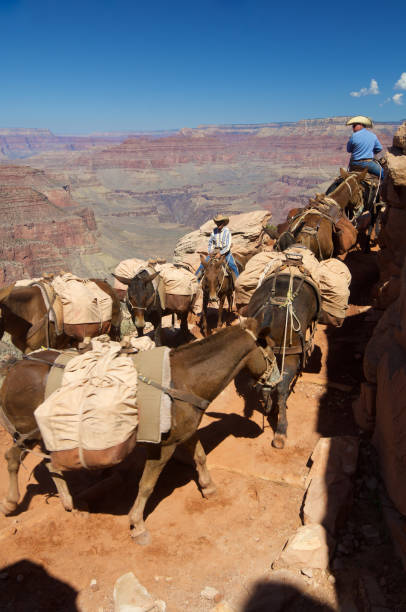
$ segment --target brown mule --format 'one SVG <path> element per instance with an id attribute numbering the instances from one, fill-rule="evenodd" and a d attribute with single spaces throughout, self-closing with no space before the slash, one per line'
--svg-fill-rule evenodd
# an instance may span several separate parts
<path id="1" fill-rule="evenodd" d="M 0 290 L 0 340 L 4 332 L 8 332 L 14 345 L 24 353 L 28 353 L 44 346 L 59 349 L 74 345 L 86 336 L 93 337 L 102 333 L 108 333 L 113 340 L 120 340 L 121 311 L 120 302 L 112 287 L 105 281 L 98 279 L 90 279 L 112 298 L 112 322 L 106 322 L 101 326 L 97 323 L 93 323 L 84 325 L 72 326 L 70 331 L 57 334 L 54 322 L 48 320 L 47 309 L 40 288 L 36 286 L 15 287 L 9 286 Z"/>
<path id="2" fill-rule="evenodd" d="M 225 254 L 219 257 L 213 256 L 207 262 L 205 257 L 202 253 L 200 257 L 204 270 L 201 284 L 203 295 L 203 301 L 202 314 L 200 324 L 204 335 L 207 336 L 209 331 L 207 320 L 207 310 L 209 302 L 218 302 L 218 307 L 217 328 L 221 327 L 224 304 L 226 297 L 228 302 L 228 313 L 232 312 L 234 288 L 234 281 L 230 272 L 227 273 L 225 260 L 226 260 Z M 242 266 L 236 261 L 237 266 L 241 269 Z"/>
<path id="3" fill-rule="evenodd" d="M 327 194 L 317 194 L 307 207 L 302 209 L 295 209 L 293 218 L 289 212 L 287 223 L 278 226 L 280 233 L 276 246 L 277 250 L 283 251 L 292 244 L 300 244 L 311 250 L 317 259 L 321 261 L 344 253 L 356 244 L 357 234 L 355 229 L 347 218 L 344 211 L 348 207 L 358 207 L 363 205 L 363 182 L 368 171 L 357 173 L 349 173 L 341 168 L 340 173 L 341 182 L 334 190 Z"/>
<path id="4" fill-rule="evenodd" d="M 255 320 L 247 319 L 244 324 L 233 326 L 202 340 L 171 350 L 170 357 L 173 387 L 193 394 L 210 403 L 245 366 L 256 380 L 266 371 L 266 362 L 263 351 L 256 343 L 259 326 Z M 147 535 L 143 517 L 145 506 L 165 465 L 169 461 L 178 445 L 183 445 L 192 453 L 198 473 L 198 480 L 204 497 L 214 494 L 216 489 L 206 465 L 206 456 L 196 432 L 205 409 L 180 400 L 173 400 L 172 405 L 172 427 L 167 439 L 163 440 L 152 458 L 147 459 L 139 486 L 138 495 L 129 515 L 133 536 L 145 542 Z M 34 411 L 43 400 L 47 377 L 50 369 L 48 364 L 35 361 L 21 360 L 9 368 L 2 387 L 0 417 L 10 433 L 17 431 L 28 448 L 41 440 L 34 416 Z M 19 500 L 18 471 L 24 447 L 17 440 L 5 455 L 8 463 L 9 479 L 9 488 L 5 498 L 0 504 L 0 508 L 5 514 L 15 511 Z M 63 476 L 49 463 L 49 468 L 65 509 L 72 510 L 73 504 Z M 58 354 L 53 351 L 44 351 L 35 355 L 51 363 Z"/>

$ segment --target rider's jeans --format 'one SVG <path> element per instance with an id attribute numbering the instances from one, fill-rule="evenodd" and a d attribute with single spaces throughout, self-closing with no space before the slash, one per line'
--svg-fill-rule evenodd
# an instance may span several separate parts
<path id="1" fill-rule="evenodd" d="M 350 163 L 350 171 L 353 166 L 367 167 L 369 172 L 383 179 L 384 175 L 383 169 L 378 162 L 374 160 L 370 161 L 356 160 L 352 160 Z"/>
<path id="2" fill-rule="evenodd" d="M 228 265 L 228 266 L 235 275 L 235 277 L 239 277 L 239 272 L 232 254 L 230 250 L 226 255 L 226 261 Z M 195 274 L 195 275 L 199 279 L 202 274 L 204 269 L 202 264 L 201 263 Z M 210 257 L 210 255 L 208 255 L 205 261 L 209 261 Z"/>

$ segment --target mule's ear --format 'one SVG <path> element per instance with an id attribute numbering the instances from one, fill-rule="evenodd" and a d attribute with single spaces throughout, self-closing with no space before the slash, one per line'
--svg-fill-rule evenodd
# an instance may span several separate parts
<path id="1" fill-rule="evenodd" d="M 201 264 L 202 264 L 205 269 L 207 265 L 206 259 L 206 256 L 201 253 L 200 254 L 200 258 Z"/>
<path id="2" fill-rule="evenodd" d="M 117 279 L 117 280 L 123 284 L 127 285 L 128 286 L 130 285 L 131 279 L 125 278 L 121 276 L 117 275 L 113 273 L 112 272 L 112 276 Z"/>
<path id="3" fill-rule="evenodd" d="M 157 272 L 153 273 L 143 280 L 145 285 L 150 282 L 151 282 L 159 275 L 159 271 L 155 271 Z"/>
<path id="4" fill-rule="evenodd" d="M 346 172 L 344 168 L 341 167 L 340 170 L 340 176 L 343 178 L 345 178 L 350 174 Z"/>

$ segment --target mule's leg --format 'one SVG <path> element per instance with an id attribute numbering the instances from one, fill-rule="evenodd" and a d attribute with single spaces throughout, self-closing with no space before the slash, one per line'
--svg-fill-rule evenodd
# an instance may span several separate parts
<path id="1" fill-rule="evenodd" d="M 157 347 L 160 346 L 162 346 L 163 342 L 162 341 L 162 324 L 161 319 L 158 324 L 155 328 L 154 336 L 154 340 Z"/>
<path id="2" fill-rule="evenodd" d="M 9 479 L 8 490 L 6 497 L 0 502 L 0 512 L 7 515 L 14 511 L 17 507 L 18 501 L 20 498 L 20 490 L 18 486 L 18 470 L 20 469 L 21 461 L 21 456 L 23 452 L 15 443 L 14 445 L 3 454 L 7 462 L 7 466 Z"/>
<path id="3" fill-rule="evenodd" d="M 145 506 L 150 496 L 163 469 L 175 451 L 176 444 L 168 446 L 161 446 L 160 459 L 147 459 L 142 476 L 140 481 L 138 494 L 135 502 L 129 513 L 129 518 L 130 526 L 132 527 L 131 536 L 137 540 L 141 544 L 145 544 L 149 543 L 149 535 L 146 529 L 143 517 Z"/>
<path id="4" fill-rule="evenodd" d="M 18 473 L 21 461 L 22 450 L 17 445 L 13 444 L 11 448 L 7 450 L 4 456 L 7 462 L 7 466 L 9 475 L 9 488 L 6 496 L 0 503 L 0 512 L 6 515 L 11 513 L 16 509 L 20 495 L 18 483 Z"/>
<path id="5" fill-rule="evenodd" d="M 188 321 L 188 312 L 186 312 L 180 314 L 180 328 L 181 332 L 185 339 L 187 339 L 189 334 Z"/>
<path id="6" fill-rule="evenodd" d="M 66 482 L 61 471 L 54 468 L 51 461 L 45 461 L 46 465 L 49 471 L 53 481 L 56 487 L 60 499 L 63 506 L 66 511 L 72 511 L 73 507 L 73 501 L 71 496 Z"/>
<path id="7" fill-rule="evenodd" d="M 191 454 L 195 462 L 196 468 L 198 475 L 198 480 L 202 493 L 205 498 L 215 495 L 216 491 L 216 486 L 212 479 L 209 471 L 207 467 L 206 454 L 196 432 L 190 439 L 183 443 L 183 445 Z"/>
<path id="8" fill-rule="evenodd" d="M 288 425 L 286 411 L 286 405 L 287 399 L 289 392 L 289 387 L 286 388 L 288 389 L 278 390 L 277 397 L 277 411 L 278 409 L 277 425 L 272 444 L 272 446 L 278 449 L 282 449 L 284 448 L 287 435 L 287 427 Z"/>
<path id="9" fill-rule="evenodd" d="M 208 335 L 207 316 L 208 298 L 206 294 L 203 294 L 203 301 L 202 308 L 201 323 L 203 334 L 206 337 Z"/>
<path id="10" fill-rule="evenodd" d="M 219 298 L 218 317 L 217 326 L 218 328 L 222 326 L 222 319 L 224 303 L 225 299 L 225 295 L 223 294 L 224 295 L 220 298 Z"/>

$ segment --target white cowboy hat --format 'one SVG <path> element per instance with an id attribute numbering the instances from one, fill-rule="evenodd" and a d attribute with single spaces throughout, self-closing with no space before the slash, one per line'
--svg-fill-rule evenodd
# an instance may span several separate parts
<path id="1" fill-rule="evenodd" d="M 225 215 L 218 213 L 214 218 L 213 216 L 213 220 L 216 224 L 217 223 L 223 222 L 228 223 L 230 218 Z"/>
<path id="2" fill-rule="evenodd" d="M 368 117 L 364 116 L 355 116 L 351 118 L 346 122 L 347 127 L 348 126 L 357 124 L 361 124 L 367 127 L 372 128 L 373 126 L 372 120 Z"/>

